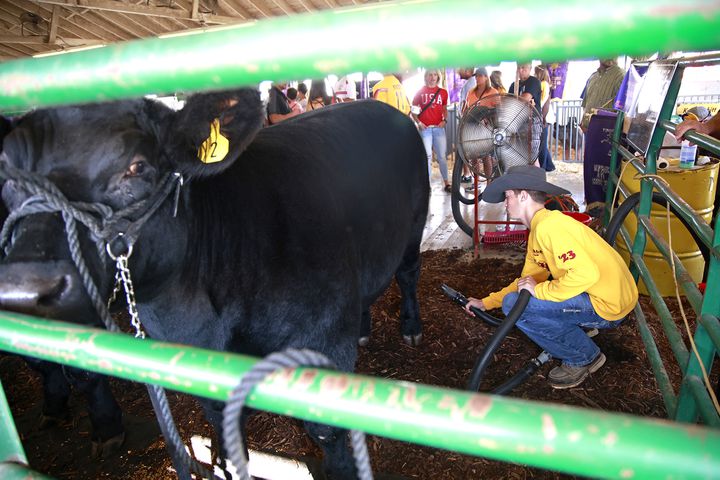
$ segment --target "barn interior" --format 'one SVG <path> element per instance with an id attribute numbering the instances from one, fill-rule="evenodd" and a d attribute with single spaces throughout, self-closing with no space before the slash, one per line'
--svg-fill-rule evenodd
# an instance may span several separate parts
<path id="1" fill-rule="evenodd" d="M 421 433 L 405 425 L 398 434 L 387 419 L 424 408 L 414 399 L 441 395 L 423 384 L 438 385 L 452 393 L 465 387 L 439 371 L 420 378 L 369 357 L 362 357 L 362 374 L 417 383 L 412 387 L 380 384 L 390 395 L 405 395 L 379 420 L 361 416 L 372 408 L 342 405 L 351 415 L 330 414 L 344 428 L 360 428 L 377 420 L 369 434 L 394 440 L 369 442 L 377 479 L 422 478 L 430 470 L 436 478 L 572 478 L 576 475 L 652 478 L 671 469 L 694 478 L 715 478 L 720 470 L 720 412 L 717 399 L 720 372 L 718 367 L 720 262 L 716 191 L 720 142 L 711 136 L 693 133 L 686 136 L 702 150 L 688 169 L 680 165 L 681 144 L 672 134 L 689 112 L 706 112 L 705 122 L 718 113 L 720 104 L 720 8 L 715 1 L 693 0 L 681 6 L 665 0 L 626 5 L 609 1 L 634 20 L 628 23 L 595 8 L 575 18 L 587 5 L 540 1 L 545 13 L 523 2 L 513 16 L 525 33 L 508 31 L 508 12 L 484 4 L 486 12 L 459 15 L 475 9 L 472 1 L 397 2 L 353 0 L 6 0 L 0 3 L 0 111 L 17 116 L 32 108 L 154 95 L 179 106 L 191 91 L 253 85 L 265 91 L 272 82 L 287 81 L 296 86 L 307 79 L 325 78 L 329 94 L 336 78 L 348 74 L 357 79 L 358 98 L 367 98 L 380 72 L 401 71 L 409 93 L 420 86 L 425 68 L 442 68 L 445 87 L 460 89 L 458 69 L 469 64 L 501 69 L 511 84 L 517 61 L 572 63 L 583 75 L 595 72 L 599 58 L 613 58 L 626 73 L 650 67 L 650 81 L 636 83 L 635 109 L 606 108 L 613 121 L 589 126 L 603 137 L 591 139 L 576 123 L 583 113 L 580 94 L 588 77 L 569 80 L 567 95 L 554 98 L 546 139 L 556 166 L 546 179 L 569 190 L 585 223 L 603 234 L 615 207 L 639 191 L 639 205 L 617 235 L 621 251 L 641 283 L 641 301 L 624 332 L 604 337 L 603 346 L 618 342 L 617 359 L 603 379 L 563 396 L 532 380 L 502 412 L 498 423 L 483 424 L 485 393 L 443 398 L 457 406 L 447 416 L 427 417 L 439 430 Z M 454 192 L 447 192 L 435 157 L 432 168 L 429 211 L 421 245 L 425 262 L 439 270 L 451 263 L 458 287 L 469 295 L 482 284 L 477 271 L 495 267 L 500 278 L 522 267 L 526 237 L 524 227 L 506 216 L 504 204 L 474 203 L 474 192 L 485 189 L 488 181 L 478 172 L 470 183 L 453 183 Z M 0 411 L 7 425 L 18 424 L 19 435 L 9 427 L 0 436 L 9 439 L 0 459 L 0 473 L 16 465 L 31 473 L 48 443 L 63 443 L 71 424 L 42 438 L 29 432 L 40 407 L 26 407 L 30 393 L 9 386 L 16 374 L 38 391 L 38 382 L 8 354 L 46 354 L 72 362 L 58 338 L 33 338 L 33 332 L 54 330 L 43 322 L 31 323 L 1 311 L 0 376 L 11 403 L 0 397 Z M 87 443 L 73 446 L 72 463 L 55 452 L 42 473 L 59 478 L 176 478 L 176 470 L 168 458 L 158 432 L 139 419 L 141 408 L 132 404 L 133 422 L 146 435 L 121 461 L 89 466 L 82 453 Z M 312 478 L 295 460 L 302 456 L 313 473 L 319 475 L 317 454 L 298 425 L 262 417 L 263 451 L 251 451 L 251 464 L 268 453 L 292 458 L 280 473 L 255 469 L 262 478 Z M 187 395 L 172 393 L 171 403 L 193 413 L 181 434 L 200 458 L 205 452 L 209 427 L 202 423 L 200 435 L 191 434 L 191 425 L 205 422 Z M 425 285 L 421 293 L 437 301 L 422 306 L 439 317 L 435 331 L 455 330 L 464 318 L 435 288 Z M 468 339 L 483 339 L 479 347 L 466 351 L 453 340 L 437 345 L 473 357 L 457 377 L 466 377 L 493 333 L 475 325 L 458 327 Z M 453 105 L 449 116 L 447 164 L 451 173 L 462 161 L 458 137 L 460 118 Z M 542 427 L 504 443 L 503 435 L 524 430 L 517 420 L 506 429 L 497 426 L 522 408 L 539 412 L 528 419 Z M 637 397 L 611 405 L 597 398 L 621 383 L 637 383 Z M 581 32 L 589 27 L 585 16 L 613 33 L 614 41 Z M 520 369 L 520 352 L 534 345 L 516 334 L 518 350 L 503 368 Z M 390 355 L 401 364 L 401 354 L 423 366 L 422 353 L 403 346 Z M 651 190 L 664 195 L 675 220 L 665 220 L 665 209 L 653 205 Z M 337 41 L 350 44 L 361 34 L 366 47 L 354 58 L 353 47 L 338 50 Z M 603 177 L 602 194 L 585 192 L 594 175 Z M 389 308 L 397 307 L 398 291 L 390 289 L 380 301 Z M 371 351 L 392 351 L 395 339 L 391 333 Z M 485 38 L 465 34 L 478 22 L 489 27 Z M 435 32 L 437 21 L 457 25 L 457 33 Z M 429 32 L 419 48 L 412 40 L 410 32 Z M 397 446 L 403 441 L 422 444 L 410 453 Z M 593 436 L 594 417 L 602 419 L 601 435 Z M 546 411 L 526 401 L 553 402 Z M 467 444 L 461 420 L 471 421 Z M 480 402 L 477 418 L 470 418 L 475 399 Z M 279 429 L 290 429 L 290 439 L 280 439 Z M 583 413 L 562 411 L 577 407 L 589 409 Z M 151 467 L 143 463 L 143 454 L 156 463 Z M 632 453 L 619 456 L 616 444 Z M 177 391 L 197 394 L 177 383 Z M 669 421 L 654 429 L 657 418 Z M 670 239 L 669 247 L 654 237 Z M 80 334 L 62 331 L 62 338 Z M 247 364 L 232 364 L 242 372 Z M 457 443 L 441 438 L 458 436 Z M 16 333 L 31 324 L 30 332 Z"/>

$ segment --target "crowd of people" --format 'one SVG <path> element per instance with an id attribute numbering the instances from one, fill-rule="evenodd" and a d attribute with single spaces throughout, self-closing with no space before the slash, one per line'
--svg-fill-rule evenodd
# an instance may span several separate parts
<path id="1" fill-rule="evenodd" d="M 548 145 L 548 128 L 546 120 L 549 111 L 551 93 L 563 88 L 557 81 L 562 66 L 540 64 L 533 69 L 531 63 L 519 63 L 515 80 L 506 89 L 500 69 L 490 72 L 484 67 L 457 68 L 457 74 L 462 84 L 456 106 L 457 116 L 461 117 L 474 105 L 478 104 L 490 107 L 497 106 L 499 94 L 515 94 L 535 107 L 543 122 L 537 165 L 549 172 L 556 169 Z M 408 97 L 400 73 L 389 73 L 371 87 L 371 98 L 388 104 L 414 119 L 426 149 L 429 173 L 432 179 L 433 158 L 437 162 L 445 192 L 452 191 L 446 156 L 448 152 L 446 125 L 448 118 L 448 106 L 452 104 L 448 90 L 442 86 L 444 78 L 441 71 L 429 69 L 424 73 L 424 85 L 412 98 Z M 344 76 L 328 87 L 324 79 L 312 81 L 310 90 L 303 82 L 289 89 L 287 83 L 275 83 L 270 89 L 267 107 L 267 124 L 272 125 L 311 110 L 315 110 L 334 103 L 341 103 L 358 100 L 358 87 L 348 76 Z M 585 115 L 580 125 L 585 131 L 591 114 L 595 109 L 610 106 L 620 87 L 624 72 L 613 59 L 601 59 L 599 69 L 589 78 L 582 96 Z M 493 176 L 493 159 L 490 155 L 468 161 L 477 162 L 477 171 L 481 169 L 487 187 Z M 473 179 L 468 167 L 463 167 L 462 183 L 471 183 Z M 475 189 L 474 184 L 465 189 Z"/>

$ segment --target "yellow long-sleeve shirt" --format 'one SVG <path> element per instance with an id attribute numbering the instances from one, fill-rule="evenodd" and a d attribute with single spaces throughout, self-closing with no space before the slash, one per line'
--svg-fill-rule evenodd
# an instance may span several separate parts
<path id="1" fill-rule="evenodd" d="M 518 280 L 530 274 L 538 283 L 535 288 L 535 297 L 541 300 L 564 301 L 586 291 L 597 314 L 607 320 L 618 320 L 624 318 L 634 307 L 638 298 L 638 291 L 632 275 L 620 255 L 594 231 L 576 220 L 559 212 L 542 209 L 535 214 L 531 222 L 527 252 L 521 276 L 503 289 L 484 298 L 482 303 L 489 309 L 501 307 L 504 296 L 518 290 Z"/>

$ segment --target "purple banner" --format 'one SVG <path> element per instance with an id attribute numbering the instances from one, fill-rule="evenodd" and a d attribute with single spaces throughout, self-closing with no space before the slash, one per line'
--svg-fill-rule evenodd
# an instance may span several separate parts
<path id="1" fill-rule="evenodd" d="M 561 98 L 562 100 L 568 65 L 567 61 L 566 62 L 547 64 L 547 69 L 550 79 L 550 98 Z"/>
<path id="2" fill-rule="evenodd" d="M 611 151 L 611 140 L 616 120 L 616 113 L 604 112 L 592 116 L 585 136 L 584 159 L 584 185 L 586 206 L 590 209 L 592 203 L 605 203 Z"/>

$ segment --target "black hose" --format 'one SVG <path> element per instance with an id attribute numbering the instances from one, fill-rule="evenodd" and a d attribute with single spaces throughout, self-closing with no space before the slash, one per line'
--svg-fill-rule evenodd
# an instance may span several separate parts
<path id="1" fill-rule="evenodd" d="M 460 203 L 463 203 L 467 205 L 474 205 L 474 197 L 470 199 L 465 198 L 461 191 L 461 186 L 462 168 L 463 162 L 459 160 L 456 160 L 453 170 L 451 189 L 451 208 L 454 219 L 462 231 L 472 237 L 474 232 L 473 229 L 466 221 L 461 210 Z"/>
<path id="2" fill-rule="evenodd" d="M 523 313 L 530 299 L 530 292 L 526 290 L 522 290 L 519 294 L 517 301 L 506 317 L 497 329 L 485 347 L 474 367 L 466 389 L 473 391 L 478 391 L 483 376 L 487 367 L 490 363 L 495 352 L 499 347 L 503 340 L 512 329 L 522 313 Z"/>
<path id="3" fill-rule="evenodd" d="M 631 211 L 635 209 L 640 200 L 640 191 L 631 195 L 624 200 L 615 211 L 613 216 L 606 227 L 603 237 L 611 246 L 614 246 L 616 238 L 624 221 Z M 706 266 L 709 265 L 710 255 L 709 250 L 692 226 L 679 213 L 673 204 L 670 203 L 671 212 L 679 219 L 692 236 L 703 256 Z M 658 192 L 652 192 L 652 202 L 665 207 L 668 205 L 668 200 Z"/>
<path id="4" fill-rule="evenodd" d="M 529 378 L 536 373 L 538 369 L 553 358 L 544 350 L 540 355 L 532 359 L 519 371 L 515 375 L 505 382 L 491 391 L 491 393 L 498 395 L 504 395 L 509 393 L 516 387 L 524 382 Z"/>

